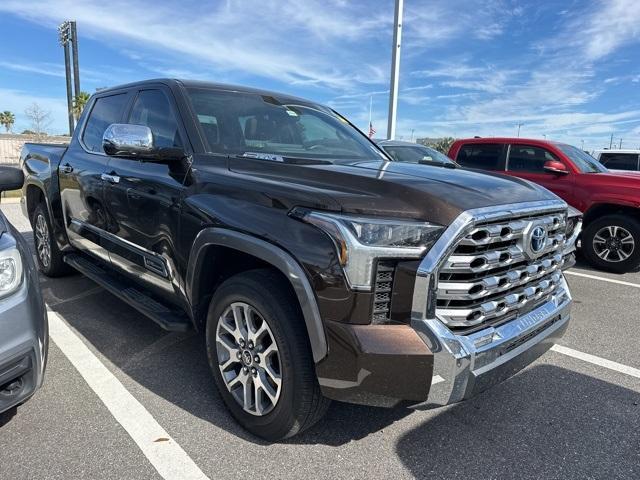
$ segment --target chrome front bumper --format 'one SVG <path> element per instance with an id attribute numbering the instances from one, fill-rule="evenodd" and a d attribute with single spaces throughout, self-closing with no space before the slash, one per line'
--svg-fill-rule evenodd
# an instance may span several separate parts
<path id="1" fill-rule="evenodd" d="M 564 277 L 561 284 L 554 295 L 545 303 L 528 313 L 496 328 L 490 327 L 470 335 L 456 335 L 437 319 L 427 319 L 413 323 L 413 326 L 434 354 L 434 369 L 432 385 L 426 405 L 441 406 L 462 401 L 508 378 L 532 362 L 549 349 L 564 333 L 568 325 L 572 300 Z"/>

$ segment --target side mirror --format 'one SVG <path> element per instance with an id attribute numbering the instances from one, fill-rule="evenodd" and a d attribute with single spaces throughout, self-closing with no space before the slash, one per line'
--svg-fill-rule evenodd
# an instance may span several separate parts
<path id="1" fill-rule="evenodd" d="M 546 161 L 543 166 L 544 170 L 550 173 L 556 174 L 560 174 L 560 175 L 569 173 L 565 164 L 561 162 L 552 160 L 550 161 Z"/>
<path id="2" fill-rule="evenodd" d="M 22 170 L 18 168 L 7 166 L 0 166 L 0 192 L 22 189 L 24 182 L 24 175 Z"/>
<path id="3" fill-rule="evenodd" d="M 169 163 L 174 161 L 183 159 L 186 155 L 183 149 L 172 147 L 166 147 L 156 148 L 154 144 L 153 135 L 149 127 L 140 125 L 126 124 L 112 124 L 104 131 L 102 145 L 104 150 L 107 155 L 120 157 L 135 158 L 146 162 Z"/>

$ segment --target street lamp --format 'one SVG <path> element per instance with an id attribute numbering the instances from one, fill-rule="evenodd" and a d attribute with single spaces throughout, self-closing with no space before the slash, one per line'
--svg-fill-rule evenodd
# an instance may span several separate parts
<path id="1" fill-rule="evenodd" d="M 80 86 L 78 58 L 77 30 L 75 21 L 65 21 L 58 26 L 59 43 L 64 47 L 66 84 L 67 94 L 69 124 L 69 134 L 72 135 L 74 128 L 73 103 L 71 68 L 69 45 L 71 42 L 73 61 L 73 79 L 75 94 L 75 98 L 78 98 L 80 91 Z"/>

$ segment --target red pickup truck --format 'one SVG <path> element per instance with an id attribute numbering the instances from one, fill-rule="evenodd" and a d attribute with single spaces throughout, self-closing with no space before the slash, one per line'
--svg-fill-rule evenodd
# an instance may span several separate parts
<path id="1" fill-rule="evenodd" d="M 582 150 L 570 145 L 556 142 L 521 138 L 474 138 L 454 141 L 448 153 L 449 157 L 464 167 L 498 172 L 532 181 L 549 189 L 571 205 L 584 213 L 581 247 L 584 256 L 594 267 L 618 273 L 636 270 L 640 265 L 640 176 L 636 173 L 612 172 Z"/>

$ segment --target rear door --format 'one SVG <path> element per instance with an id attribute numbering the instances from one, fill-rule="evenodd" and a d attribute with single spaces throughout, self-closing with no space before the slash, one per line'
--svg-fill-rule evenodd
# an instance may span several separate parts
<path id="1" fill-rule="evenodd" d="M 108 246 L 112 264 L 133 279 L 159 294 L 175 291 L 178 287 L 177 270 L 177 257 L 175 241 L 178 237 L 181 198 L 188 166 L 187 162 L 158 163 L 128 158 L 110 157 L 108 165 L 108 176 L 105 189 L 105 201 L 109 216 L 113 220 L 112 239 Z M 155 147 L 176 147 L 185 148 L 186 137 L 171 92 L 162 86 L 138 90 L 125 123 L 147 126 L 152 130 Z"/>
<path id="2" fill-rule="evenodd" d="M 78 126 L 80 130 L 76 140 L 72 143 L 65 154 L 59 167 L 59 181 L 63 214 L 70 243 L 81 251 L 108 262 L 109 258 L 105 246 L 105 235 L 113 229 L 113 224 L 106 211 L 104 204 L 104 183 L 101 177 L 107 167 L 108 158 L 102 148 L 102 136 L 109 124 L 121 122 L 130 98 L 127 92 L 97 96 L 89 107 L 90 111 L 83 124 Z"/>
<path id="3" fill-rule="evenodd" d="M 636 153 L 604 152 L 600 154 L 599 162 L 609 169 L 619 170 L 636 171 L 640 170 L 640 156 Z"/>
<path id="4" fill-rule="evenodd" d="M 571 203 L 571 199 L 573 194 L 573 175 L 569 166 L 560 158 L 547 149 L 537 146 L 522 144 L 511 144 L 508 151 L 505 173 L 532 181 L 543 186 L 562 198 Z M 567 170 L 567 174 L 561 174 L 549 172 L 544 169 L 544 164 L 548 161 L 557 161 L 565 164 Z"/>
<path id="5" fill-rule="evenodd" d="M 506 146 L 499 143 L 469 143 L 461 146 L 455 160 L 461 165 L 468 168 L 492 171 L 503 172 L 505 167 L 505 158 Z"/>

